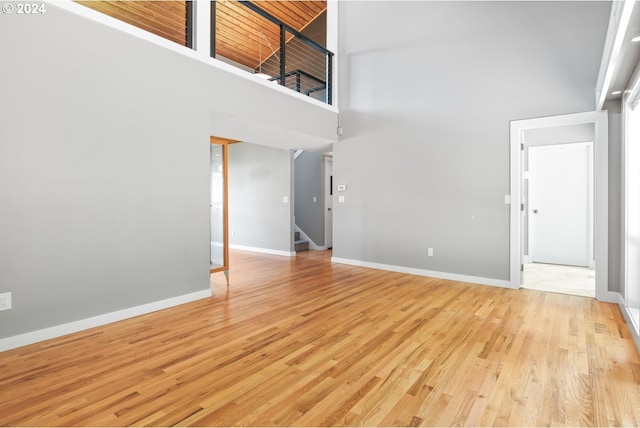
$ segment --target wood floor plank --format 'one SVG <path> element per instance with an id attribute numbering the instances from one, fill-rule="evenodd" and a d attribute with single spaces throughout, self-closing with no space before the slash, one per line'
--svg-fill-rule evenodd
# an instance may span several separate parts
<path id="1" fill-rule="evenodd" d="M 330 251 L 301 253 L 292 258 L 231 251 L 231 287 L 214 273 L 211 278 L 213 297 L 64 337 L 0 353 L 0 426 L 569 426 L 637 426 L 640 422 L 640 356 L 618 307 L 589 298 L 533 291 L 497 288 L 330 263 Z"/>

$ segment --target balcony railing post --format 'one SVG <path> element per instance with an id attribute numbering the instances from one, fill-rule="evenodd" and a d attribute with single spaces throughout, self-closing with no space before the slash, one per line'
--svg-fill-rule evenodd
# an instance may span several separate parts
<path id="1" fill-rule="evenodd" d="M 326 93 L 327 104 L 332 105 L 332 91 L 333 93 L 332 87 L 333 65 L 332 67 L 333 59 L 333 54 L 330 52 L 327 53 L 327 73 L 326 80 L 327 84 Z"/>
<path id="2" fill-rule="evenodd" d="M 216 58 L 216 0 L 212 0 L 210 3 L 210 57 Z"/>
<path id="3" fill-rule="evenodd" d="M 283 24 L 279 24 L 280 32 L 280 74 L 281 78 L 279 83 L 284 86 L 286 85 L 286 76 L 285 78 L 286 70 L 286 51 L 285 53 L 286 45 L 286 41 L 285 28 Z"/>
<path id="4" fill-rule="evenodd" d="M 186 24 L 186 35 L 185 46 L 191 49 L 193 49 L 193 3 L 192 1 L 186 1 L 186 18 L 185 16 Z"/>

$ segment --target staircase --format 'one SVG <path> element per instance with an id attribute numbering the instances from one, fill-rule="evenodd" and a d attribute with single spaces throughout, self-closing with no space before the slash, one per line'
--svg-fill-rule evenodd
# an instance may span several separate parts
<path id="1" fill-rule="evenodd" d="M 309 250 L 309 241 L 306 240 L 302 240 L 300 236 L 300 232 L 295 231 L 297 232 L 294 232 L 294 248 L 296 252 Z"/>

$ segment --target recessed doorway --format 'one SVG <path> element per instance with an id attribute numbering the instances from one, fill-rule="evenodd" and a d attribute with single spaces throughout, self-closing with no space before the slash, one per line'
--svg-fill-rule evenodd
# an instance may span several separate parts
<path id="1" fill-rule="evenodd" d="M 595 277 L 593 255 L 593 166 L 592 158 L 593 148 L 592 142 L 566 142 L 571 140 L 593 139 L 593 123 L 566 127 L 549 128 L 543 132 L 525 132 L 525 141 L 523 165 L 524 216 L 523 220 L 524 288 L 595 297 Z"/>
<path id="2" fill-rule="evenodd" d="M 595 297 L 599 300 L 610 302 L 617 301 L 617 294 L 608 291 L 608 120 L 606 111 L 599 111 L 521 120 L 511 122 L 511 190 L 510 199 L 511 203 L 510 214 L 511 221 L 510 238 L 511 248 L 510 283 L 512 288 L 520 288 L 523 284 L 525 272 L 525 243 L 527 238 L 525 234 L 527 193 L 524 185 L 525 177 L 523 166 L 525 155 L 525 131 L 586 124 L 593 125 L 593 144 L 591 150 L 593 165 L 593 218 L 592 222 L 593 244 L 589 246 L 593 252 L 595 284 Z"/>

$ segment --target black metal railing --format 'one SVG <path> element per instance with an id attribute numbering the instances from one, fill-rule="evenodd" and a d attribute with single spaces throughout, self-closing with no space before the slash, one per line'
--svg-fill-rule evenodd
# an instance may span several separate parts
<path id="1" fill-rule="evenodd" d="M 300 69 L 296 69 L 285 73 L 284 78 L 285 86 L 300 93 L 303 93 L 308 96 L 312 96 L 317 99 L 322 100 L 324 99 L 327 87 L 326 81 L 318 78 Z M 280 75 L 273 77 L 271 77 L 267 80 L 280 82 L 283 80 Z M 320 97 L 314 96 L 320 92 L 322 93 Z M 294 78 L 292 83 L 290 77 Z"/>
<path id="2" fill-rule="evenodd" d="M 251 1 L 221 0 L 211 2 L 211 46 L 210 55 L 276 82 L 285 87 L 332 105 L 332 81 L 333 53 L 316 41 L 292 27 L 268 11 L 278 14 L 282 13 L 281 18 L 286 20 L 287 12 L 279 6 L 269 9 L 268 2 L 262 7 Z M 182 1 L 176 0 L 155 1 L 151 0 L 122 1 L 74 0 L 79 3 L 189 48 L 194 48 L 194 20 L 196 4 L 193 0 Z M 310 22 L 298 21 L 296 25 L 304 26 L 306 34 L 327 34 L 320 19 L 322 8 L 311 9 L 306 5 Z M 309 31 L 313 25 L 315 30 Z"/>
<path id="3" fill-rule="evenodd" d="M 250 1 L 229 1 L 211 2 L 211 20 L 213 29 L 211 39 L 211 52 L 213 57 L 230 62 L 288 88 L 326 103 L 332 104 L 332 72 L 333 53 L 321 45 L 277 18 Z"/>
<path id="4" fill-rule="evenodd" d="M 185 2 L 185 33 L 185 46 L 193 50 L 193 31 L 194 27 L 193 22 L 193 0 L 189 0 Z"/>

